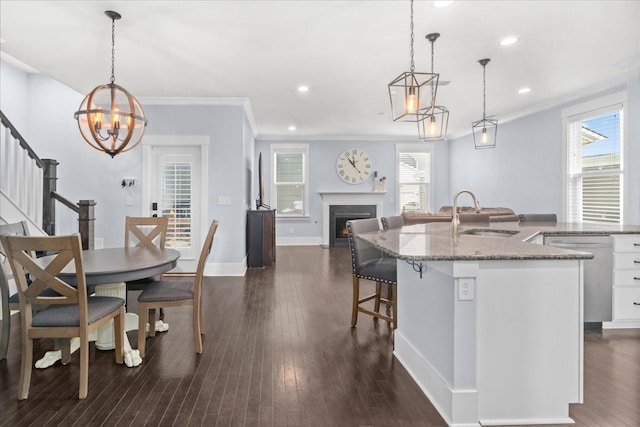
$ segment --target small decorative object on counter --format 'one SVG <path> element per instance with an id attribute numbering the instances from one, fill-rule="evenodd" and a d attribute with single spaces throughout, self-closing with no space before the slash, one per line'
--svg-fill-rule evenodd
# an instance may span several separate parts
<path id="1" fill-rule="evenodd" d="M 380 181 L 380 191 L 382 192 L 386 192 L 386 177 L 382 177 Z"/>
<path id="2" fill-rule="evenodd" d="M 376 192 L 380 192 L 380 183 L 378 179 L 378 175 L 377 171 L 374 171 L 373 178 L 373 191 Z"/>

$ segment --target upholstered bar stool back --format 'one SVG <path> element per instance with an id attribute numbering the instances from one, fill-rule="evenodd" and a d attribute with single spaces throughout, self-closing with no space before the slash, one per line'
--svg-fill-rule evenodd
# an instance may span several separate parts
<path id="1" fill-rule="evenodd" d="M 402 216 L 398 215 L 399 216 L 382 217 L 381 220 L 382 225 L 384 230 L 399 228 L 403 227 L 404 225 L 404 220 Z"/>

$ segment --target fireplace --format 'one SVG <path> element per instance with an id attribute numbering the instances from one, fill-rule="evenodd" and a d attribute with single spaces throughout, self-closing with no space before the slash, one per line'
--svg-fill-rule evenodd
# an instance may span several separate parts
<path id="1" fill-rule="evenodd" d="M 332 234 L 331 228 L 330 214 L 329 210 L 330 206 L 336 206 L 371 205 L 377 207 L 373 216 L 379 218 L 384 216 L 384 202 L 386 193 L 382 192 L 320 192 L 322 200 L 322 238 L 321 245 L 324 247 L 330 247 L 330 236 L 335 234 L 335 227 Z"/>
<path id="2" fill-rule="evenodd" d="M 334 247 L 348 246 L 347 230 L 346 223 L 348 220 L 372 218 L 377 218 L 377 209 L 376 205 L 329 205 L 329 246 Z"/>

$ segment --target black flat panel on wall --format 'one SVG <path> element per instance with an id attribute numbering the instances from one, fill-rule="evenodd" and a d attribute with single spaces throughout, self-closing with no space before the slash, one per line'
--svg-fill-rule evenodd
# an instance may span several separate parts
<path id="1" fill-rule="evenodd" d="M 248 267 L 263 267 L 272 265 L 275 261 L 275 210 L 249 210 L 247 213 L 247 261 Z"/>

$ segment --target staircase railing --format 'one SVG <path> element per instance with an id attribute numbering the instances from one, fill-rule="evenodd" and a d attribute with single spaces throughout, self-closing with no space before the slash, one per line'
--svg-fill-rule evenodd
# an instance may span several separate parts
<path id="1" fill-rule="evenodd" d="M 0 134 L 0 163 L 2 167 L 2 174 L 0 178 L 0 190 L 3 194 L 3 202 L 13 204 L 7 207 L 21 212 L 36 226 L 40 229 L 42 224 L 43 188 L 43 174 L 44 164 L 25 140 L 4 114 L 0 110 L 0 121 L 4 129 Z"/>
<path id="2" fill-rule="evenodd" d="M 0 120 L 4 129 L 0 134 L 0 164 L 1 168 L 0 179 L 0 194 L 3 203 L 0 212 L 0 217 L 8 222 L 18 221 L 23 218 L 28 220 L 36 227 L 49 235 L 56 235 L 56 200 L 78 215 L 78 230 L 81 236 L 83 249 L 92 249 L 94 245 L 94 207 L 96 203 L 92 200 L 81 200 L 76 204 L 57 193 L 57 161 L 53 159 L 40 159 L 4 114 L 0 110 Z"/>

